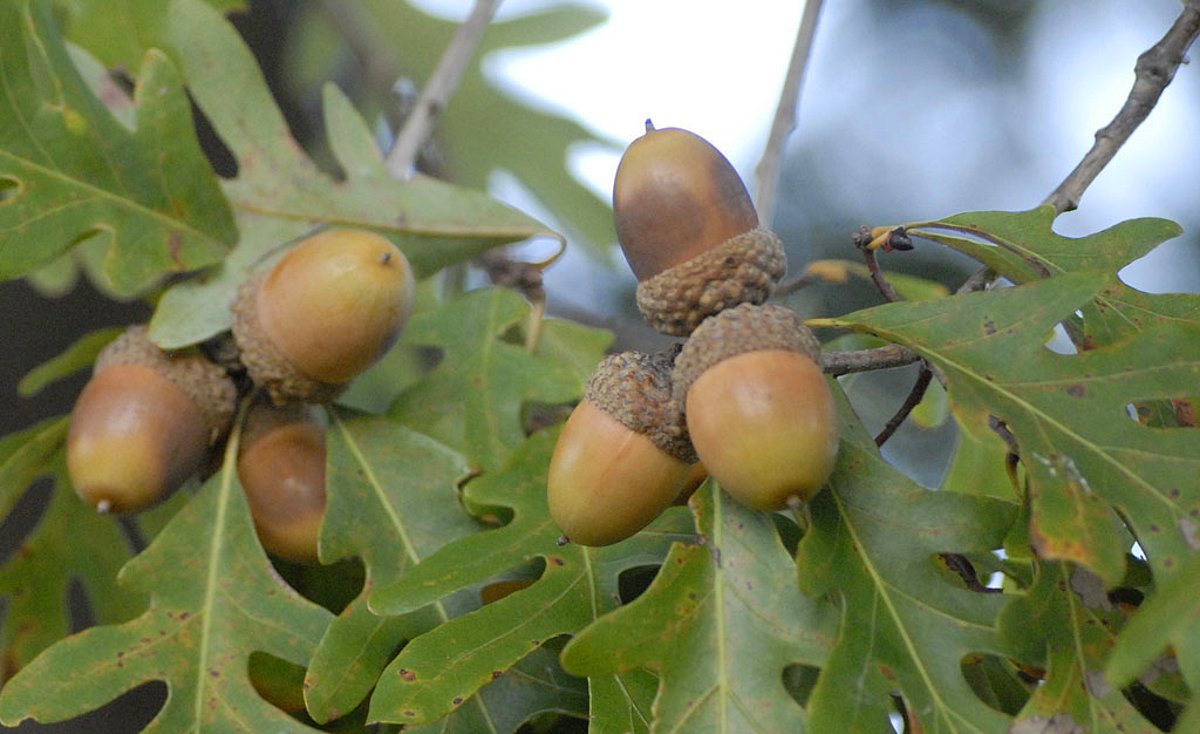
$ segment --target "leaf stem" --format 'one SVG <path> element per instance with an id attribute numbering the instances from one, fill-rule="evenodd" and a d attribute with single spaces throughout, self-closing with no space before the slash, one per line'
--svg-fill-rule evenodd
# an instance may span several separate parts
<path id="1" fill-rule="evenodd" d="M 1200 0 L 1184 0 L 1181 13 L 1161 39 L 1138 57 L 1135 66 L 1135 81 L 1123 105 L 1109 124 L 1096 132 L 1094 144 L 1079 163 L 1043 203 L 1053 206 L 1057 214 L 1076 209 L 1084 192 L 1112 159 L 1138 126 L 1146 119 L 1173 78 L 1177 69 L 1184 61 L 1187 50 L 1200 34 Z"/>
<path id="2" fill-rule="evenodd" d="M 762 157 L 755 170 L 757 181 L 756 208 L 761 222 L 769 226 L 773 219 L 779 181 L 784 144 L 795 127 L 802 82 L 809 59 L 821 6 L 823 0 L 807 0 L 798 30 L 784 84 Z"/>
<path id="3" fill-rule="evenodd" d="M 467 18 L 458 28 L 428 81 L 420 93 L 410 114 L 403 125 L 386 157 L 386 164 L 391 175 L 402 180 L 409 178 L 414 170 L 415 162 L 422 145 L 428 137 L 437 119 L 445 108 L 457 88 L 486 28 L 495 12 L 500 0 L 476 0 L 473 9 Z"/>

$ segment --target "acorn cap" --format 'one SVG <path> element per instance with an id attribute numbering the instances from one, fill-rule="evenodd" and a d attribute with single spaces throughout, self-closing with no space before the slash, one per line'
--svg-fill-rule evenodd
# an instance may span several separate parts
<path id="1" fill-rule="evenodd" d="M 821 365 L 821 347 L 819 341 L 795 312 L 787 308 L 775 305 L 756 305 L 747 303 L 721 312 L 707 319 L 696 328 L 676 358 L 672 378 L 674 402 L 685 406 L 687 392 L 695 381 L 710 367 L 726 359 L 748 352 L 770 350 L 793 351 L 804 355 Z"/>
<path id="2" fill-rule="evenodd" d="M 302 374 L 279 350 L 266 335 L 258 319 L 257 306 L 257 292 L 267 273 L 261 272 L 250 276 L 241 285 L 231 309 L 233 316 L 232 333 L 240 351 L 240 359 L 252 381 L 267 393 L 272 402 L 277 405 L 295 401 L 311 403 L 327 403 L 337 398 L 348 387 L 348 383 L 328 383 L 319 381 Z"/>
<path id="3" fill-rule="evenodd" d="M 223 368 L 211 362 L 196 350 L 188 349 L 168 352 L 163 350 L 150 340 L 146 325 L 131 326 L 102 350 L 95 361 L 94 375 L 111 366 L 125 364 L 140 364 L 154 369 L 178 388 L 197 405 L 208 427 L 210 444 L 214 443 L 231 426 L 237 398 L 237 390 L 232 380 Z"/>
<path id="4" fill-rule="evenodd" d="M 634 432 L 646 436 L 663 452 L 688 464 L 697 460 L 684 424 L 681 403 L 672 398 L 671 379 L 672 368 L 678 348 L 673 347 L 653 355 L 634 351 L 611 355 L 605 358 L 591 376 L 585 388 L 584 399 L 592 402 Z"/>
<path id="5" fill-rule="evenodd" d="M 770 230 L 760 227 L 734 237 L 707 251 L 639 283 L 636 293 L 638 308 L 651 326 L 662 333 L 686 337 L 706 318 L 743 303 L 761 304 L 769 297 L 775 285 L 786 273 L 786 257 L 781 240 Z"/>

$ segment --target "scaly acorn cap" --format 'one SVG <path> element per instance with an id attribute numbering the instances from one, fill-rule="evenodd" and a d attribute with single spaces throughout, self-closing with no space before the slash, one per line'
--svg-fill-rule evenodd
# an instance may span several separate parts
<path id="1" fill-rule="evenodd" d="M 182 391 L 199 409 L 209 430 L 209 444 L 215 443 L 231 426 L 237 399 L 237 390 L 232 380 L 223 368 L 211 362 L 196 350 L 163 351 L 150 339 L 145 324 L 131 327 L 107 345 L 98 355 L 94 365 L 94 375 L 111 366 L 126 364 L 144 365 L 155 370 Z"/>
<path id="2" fill-rule="evenodd" d="M 601 362 L 589 379 L 585 388 L 584 399 L 590 401 L 634 432 L 646 436 L 663 452 L 687 464 L 694 463 L 697 459 L 683 420 L 682 403 L 672 398 L 671 374 L 678 348 L 673 347 L 653 355 L 633 351 L 610 355 Z"/>
<path id="3" fill-rule="evenodd" d="M 776 284 L 786 272 L 786 255 L 780 238 L 768 229 L 759 227 L 731 238 L 717 246 L 639 283 L 635 294 L 639 310 L 653 328 L 665 334 L 683 336 L 691 334 L 706 318 L 743 303 L 760 304 L 766 301 Z"/>
<path id="4" fill-rule="evenodd" d="M 233 317 L 232 332 L 240 351 L 240 359 L 252 381 L 266 392 L 273 404 L 280 405 L 292 401 L 312 403 L 329 403 L 344 392 L 349 383 L 330 383 L 318 381 L 303 374 L 285 357 L 266 335 L 259 321 L 257 301 L 258 290 L 266 275 L 266 271 L 250 275 L 240 286 L 231 308 Z"/>
<path id="5" fill-rule="evenodd" d="M 680 405 L 685 405 L 688 391 L 695 382 L 707 369 L 729 358 L 748 352 L 767 350 L 780 350 L 801 353 L 821 366 L 821 343 L 795 312 L 787 308 L 775 305 L 757 305 L 746 303 L 721 312 L 707 319 L 696 328 L 676 358 L 672 378 L 673 400 Z"/>

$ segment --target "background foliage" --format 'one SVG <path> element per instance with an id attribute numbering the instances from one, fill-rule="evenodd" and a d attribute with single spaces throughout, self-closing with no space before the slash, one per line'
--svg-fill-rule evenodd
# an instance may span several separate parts
<path id="1" fill-rule="evenodd" d="M 909 300 L 866 308 L 830 307 L 831 282 L 787 301 L 813 314 L 830 351 L 896 342 L 924 357 L 946 387 L 937 386 L 907 430 L 942 436 L 942 456 L 881 454 L 870 433 L 900 398 L 866 377 L 833 378 L 843 429 L 839 464 L 828 487 L 798 516 L 747 511 L 710 483 L 632 539 L 603 549 L 561 545 L 545 506 L 544 476 L 560 419 L 614 339 L 609 331 L 543 315 L 515 290 L 487 284 L 466 264 L 482 252 L 556 231 L 481 192 L 494 166 L 518 176 L 577 243 L 603 260 L 611 234 L 606 205 L 564 171 L 564 152 L 592 133 L 500 94 L 472 67 L 421 165 L 433 174 L 400 183 L 384 167 L 377 122 L 389 120 L 391 80 L 425 77 L 453 28 L 400 3 L 362 3 L 345 16 L 311 3 L 292 51 L 312 135 L 299 142 L 254 54 L 225 15 L 239 3 L 182 0 L 165 3 L 14 0 L 0 6 L 0 273 L 58 293 L 80 275 L 111 298 L 143 300 L 162 346 L 190 345 L 228 328 L 227 304 L 238 282 L 283 243 L 333 221 L 377 229 L 404 249 L 422 280 L 418 309 L 396 349 L 329 412 L 328 506 L 318 568 L 273 561 L 258 544 L 232 463 L 236 433 L 216 473 L 149 513 L 122 524 L 87 511 L 70 489 L 63 462 L 64 418 L 51 418 L 0 439 L 0 517 L 40 502 L 42 511 L 27 532 L 9 519 L 13 547 L 0 567 L 0 723 L 70 721 L 134 689 L 150 690 L 152 711 L 124 730 L 165 731 L 518 731 L 635 731 L 774 731 L 1153 732 L 1199 720 L 1200 657 L 1192 593 L 1200 572 L 1200 438 L 1190 417 L 1200 380 L 1200 297 L 1142 292 L 1116 277 L 1126 265 L 1182 233 L 1167 219 L 1134 219 L 1082 238 L 1055 234 L 1053 210 L 974 212 L 907 225 L 921 247 L 959 253 L 946 269 L 896 281 Z M 594 11 L 561 6 L 491 27 L 485 49 L 544 42 L 581 32 L 602 20 Z M 87 335 L 20 385 L 29 396 L 86 368 L 112 330 Z M 951 296 L 965 263 L 988 265 L 1012 287 Z M 384 52 L 338 87 L 343 36 Z"/>

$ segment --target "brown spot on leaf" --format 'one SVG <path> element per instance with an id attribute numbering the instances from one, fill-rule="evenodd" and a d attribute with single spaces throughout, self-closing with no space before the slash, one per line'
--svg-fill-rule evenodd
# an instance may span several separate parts
<path id="1" fill-rule="evenodd" d="M 1069 396 L 1077 398 L 1081 398 L 1086 397 L 1087 391 L 1085 386 L 1079 383 L 1068 386 L 1066 391 Z"/>
<path id="2" fill-rule="evenodd" d="M 170 257 L 176 268 L 185 271 L 186 267 L 181 257 L 182 241 L 182 236 L 180 232 L 176 231 L 171 231 L 169 239 L 169 249 Z"/>
<path id="3" fill-rule="evenodd" d="M 399 675 L 405 682 L 411 682 L 416 680 L 416 674 L 413 672 L 406 669 L 402 669 L 399 671 Z"/>
<path id="4" fill-rule="evenodd" d="M 462 704 L 464 700 L 462 697 L 455 697 L 452 701 L 453 706 L 458 706 Z"/>
<path id="5" fill-rule="evenodd" d="M 493 671 L 491 674 L 491 680 L 495 680 L 499 678 L 503 675 L 503 671 Z"/>
<path id="6" fill-rule="evenodd" d="M 997 330 L 996 327 L 995 322 L 989 318 L 985 320 L 983 326 L 985 334 L 990 336 L 995 334 Z"/>
<path id="7" fill-rule="evenodd" d="M 564 559 L 558 556 L 551 556 L 549 560 L 553 565 L 561 567 L 566 565 Z"/>

